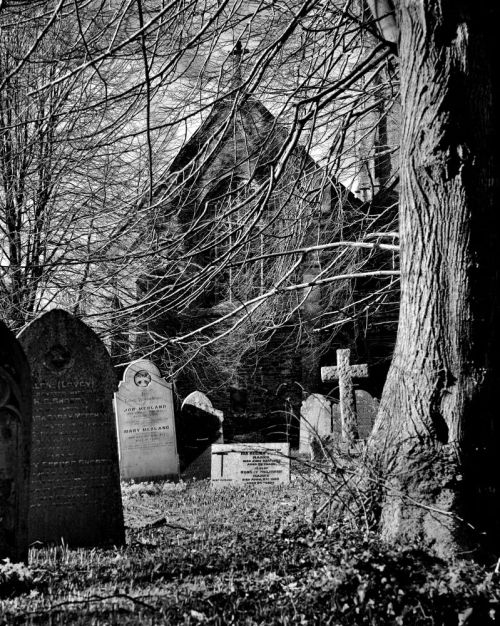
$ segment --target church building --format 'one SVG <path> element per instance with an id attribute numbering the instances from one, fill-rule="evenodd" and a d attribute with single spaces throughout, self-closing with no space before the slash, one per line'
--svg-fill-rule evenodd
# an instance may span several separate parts
<path id="1" fill-rule="evenodd" d="M 197 389 L 207 394 L 215 407 L 225 412 L 225 438 L 247 437 L 250 432 L 269 440 L 289 438 L 293 443 L 298 441 L 298 420 L 301 400 L 310 393 L 335 391 L 320 382 L 320 365 L 334 363 L 336 348 L 352 347 L 354 360 L 370 358 L 369 331 L 385 326 L 362 315 L 361 338 L 356 310 L 359 294 L 378 288 L 375 280 L 362 284 L 350 278 L 338 279 L 339 275 L 354 274 L 367 262 L 359 248 L 328 245 L 350 239 L 355 228 L 383 228 L 373 215 L 375 204 L 363 202 L 321 168 L 297 141 L 292 130 L 280 123 L 256 97 L 237 90 L 216 102 L 208 116 L 177 154 L 164 181 L 155 189 L 151 223 L 158 246 L 153 261 L 138 281 L 138 299 L 146 303 L 143 330 L 138 342 L 138 355 L 151 354 L 162 370 L 173 377 L 180 398 Z M 388 331 L 389 345 L 375 353 L 381 368 L 378 377 L 383 380 L 390 355 L 395 319 Z M 383 215 L 388 201 L 383 199 L 384 207 L 375 209 Z M 371 391 L 380 392 L 380 380 Z"/>

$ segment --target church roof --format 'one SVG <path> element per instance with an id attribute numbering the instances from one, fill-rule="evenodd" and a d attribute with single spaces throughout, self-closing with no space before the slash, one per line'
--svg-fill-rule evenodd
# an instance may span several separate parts
<path id="1" fill-rule="evenodd" d="M 216 103 L 205 120 L 178 152 L 171 165 L 169 171 L 184 188 L 182 194 L 186 200 L 186 194 L 191 195 L 194 187 L 206 186 L 208 181 L 212 182 L 230 175 L 247 180 L 254 178 L 258 181 L 268 177 L 270 165 L 275 163 L 290 136 L 290 129 L 277 119 L 260 100 L 247 94 L 243 94 L 240 98 L 225 97 Z M 324 173 L 302 144 L 297 144 L 293 149 L 290 160 L 298 178 L 315 176 L 319 182 Z M 329 179 L 333 188 L 332 203 L 347 202 L 353 206 L 358 206 L 362 203 L 340 182 Z M 202 199 L 199 193 L 195 193 L 198 200 Z"/>

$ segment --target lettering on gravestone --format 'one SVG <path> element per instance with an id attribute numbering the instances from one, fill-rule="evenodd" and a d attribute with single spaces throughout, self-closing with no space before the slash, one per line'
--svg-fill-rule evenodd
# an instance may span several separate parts
<path id="1" fill-rule="evenodd" d="M 4 324 L 0 321 L 0 560 L 8 557 L 12 561 L 28 561 L 28 529 L 27 524 L 29 500 L 29 462 L 31 431 L 31 413 L 32 409 L 30 372 L 27 360 L 21 347 L 13 334 Z"/>
<path id="2" fill-rule="evenodd" d="M 115 408 L 120 455 L 120 470 L 122 478 L 127 480 L 178 479 L 179 473 L 179 460 L 177 452 L 172 385 L 162 378 L 158 369 L 151 361 L 143 359 L 130 364 L 127 368 L 115 396 Z"/>
<path id="3" fill-rule="evenodd" d="M 63 310 L 51 310 L 32 322 L 19 337 L 31 366 L 33 386 L 33 421 L 31 475 L 31 498 L 28 521 L 30 542 L 60 543 L 62 539 L 71 546 L 93 546 L 124 543 L 124 533 L 116 435 L 112 401 L 115 384 L 115 377 L 109 355 L 104 345 L 94 332 L 82 322 Z"/>

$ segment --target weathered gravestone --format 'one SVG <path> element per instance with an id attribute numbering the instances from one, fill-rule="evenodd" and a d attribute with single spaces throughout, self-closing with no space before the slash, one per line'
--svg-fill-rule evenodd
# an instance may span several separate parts
<path id="1" fill-rule="evenodd" d="M 64 542 L 72 546 L 94 546 L 106 544 L 121 544 L 125 541 L 119 477 L 118 454 L 112 400 L 115 384 L 115 378 L 109 355 L 104 345 L 94 332 L 82 322 L 63 310 L 51 310 L 32 322 L 19 337 L 32 371 L 33 397 L 33 417 L 29 522 L 29 542 Z"/>
<path id="2" fill-rule="evenodd" d="M 338 405 L 333 402 L 321 394 L 311 394 L 303 402 L 301 408 L 300 435 L 299 452 L 306 454 L 312 454 L 311 443 L 321 439 L 330 435 L 340 438 L 340 418 Z"/>
<path id="3" fill-rule="evenodd" d="M 321 375 L 323 381 L 339 380 L 339 394 L 341 421 L 342 440 L 348 444 L 352 443 L 359 438 L 355 408 L 355 401 L 353 385 L 353 378 L 364 378 L 368 377 L 368 367 L 366 364 L 356 365 L 350 365 L 350 349 L 337 350 L 337 366 L 329 366 L 321 368 Z"/>
<path id="4" fill-rule="evenodd" d="M 179 450 L 182 476 L 186 479 L 195 478 L 199 479 L 210 478 L 211 474 L 211 455 L 210 446 L 214 443 L 223 443 L 223 437 L 222 427 L 223 421 L 223 415 L 222 411 L 215 409 L 207 396 L 201 392 L 195 391 L 188 395 L 184 400 L 181 407 L 181 418 L 179 424 Z"/>
<path id="5" fill-rule="evenodd" d="M 0 321 L 0 559 L 9 558 L 13 561 L 26 561 L 28 556 L 28 533 L 29 473 L 30 465 L 29 460 L 31 433 L 31 413 L 32 409 L 30 371 L 24 352 L 13 334 L 4 324 Z"/>
<path id="6" fill-rule="evenodd" d="M 371 396 L 371 394 L 363 390 L 355 390 L 356 412 L 358 425 L 359 437 L 362 439 L 366 439 L 370 436 L 379 407 L 379 403 L 377 399 Z"/>
<path id="7" fill-rule="evenodd" d="M 212 444 L 212 461 L 211 484 L 216 487 L 232 485 L 251 486 L 262 486 L 267 487 L 288 484 L 290 480 L 290 444 L 286 443 L 252 444 Z"/>
<path id="8" fill-rule="evenodd" d="M 160 479 L 178 480 L 179 474 L 179 460 L 177 452 L 172 385 L 162 378 L 157 367 L 150 360 L 138 360 L 127 367 L 115 397 L 115 408 L 120 456 L 120 472 L 123 479 L 145 480 Z"/>

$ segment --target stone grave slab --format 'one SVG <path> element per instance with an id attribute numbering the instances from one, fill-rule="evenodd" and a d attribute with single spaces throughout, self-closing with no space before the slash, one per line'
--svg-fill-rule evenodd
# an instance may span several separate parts
<path id="1" fill-rule="evenodd" d="M 132 363 L 127 367 L 114 399 L 120 458 L 120 472 L 122 479 L 144 481 L 158 479 L 178 480 L 179 476 L 179 459 L 177 451 L 172 384 L 161 377 L 159 369 L 151 361 L 143 359 Z"/>
<path id="2" fill-rule="evenodd" d="M 28 561 L 28 529 L 29 483 L 32 399 L 31 394 L 31 380 L 29 366 L 25 355 L 19 343 L 12 332 L 0 320 L 0 560 L 8 558 L 13 562 Z"/>
<path id="3" fill-rule="evenodd" d="M 299 448 L 299 452 L 310 455 L 312 451 L 311 445 L 313 441 L 333 434 L 340 437 L 340 419 L 338 406 L 323 395 L 315 393 L 308 396 L 303 402 L 301 406 L 300 435 Z"/>
<path id="4" fill-rule="evenodd" d="M 181 464 L 181 475 L 185 480 L 210 478 L 212 458 L 210 446 L 215 443 L 223 443 L 223 412 L 214 408 L 209 398 L 199 390 L 188 395 L 184 400 L 181 407 L 181 417 L 179 423 L 179 449 Z"/>
<path id="5" fill-rule="evenodd" d="M 31 323 L 19 337 L 31 368 L 33 392 L 33 411 L 30 506 L 28 524 L 29 542 L 58 543 L 62 540 L 70 546 L 94 546 L 124 543 L 124 529 L 120 487 L 117 443 L 112 401 L 115 384 L 115 377 L 108 352 L 100 339 L 88 326 L 67 312 L 56 309 L 46 313 Z"/>
<path id="6" fill-rule="evenodd" d="M 270 487 L 288 484 L 290 480 L 290 443 L 247 444 L 214 444 L 211 449 L 212 455 L 211 484 L 215 487 L 222 487 L 231 485 L 242 486 L 253 486 Z"/>
<path id="7" fill-rule="evenodd" d="M 366 391 L 362 390 L 356 390 L 355 395 L 356 409 L 358 425 L 359 436 L 361 439 L 365 439 L 369 437 L 371 433 L 379 407 L 379 401 Z"/>

